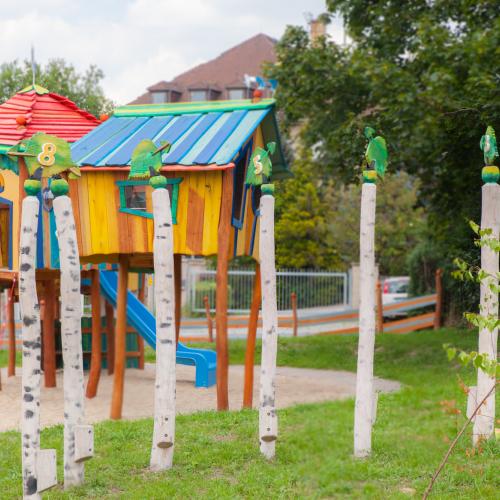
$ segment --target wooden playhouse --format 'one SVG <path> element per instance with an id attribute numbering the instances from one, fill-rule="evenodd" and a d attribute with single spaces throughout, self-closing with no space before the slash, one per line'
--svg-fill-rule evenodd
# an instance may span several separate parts
<path id="1" fill-rule="evenodd" d="M 84 270 L 111 265 L 118 269 L 115 340 L 125 337 L 128 276 L 128 271 L 153 271 L 153 230 L 151 206 L 151 188 L 146 180 L 128 180 L 132 152 L 141 140 L 149 139 L 158 144 L 166 140 L 173 146 L 162 158 L 162 172 L 168 179 L 174 225 L 175 276 L 177 301 L 176 319 L 177 333 L 180 325 L 181 255 L 206 256 L 217 255 L 217 284 L 216 307 L 218 408 L 227 408 L 227 263 L 233 256 L 248 255 L 258 259 L 258 233 L 260 188 L 245 185 L 246 168 L 254 149 L 275 141 L 277 147 L 272 159 L 274 180 L 287 174 L 276 121 L 274 99 L 223 101 L 150 105 L 130 105 L 117 108 L 113 115 L 89 132 L 72 144 L 72 158 L 80 166 L 81 178 L 69 181 L 77 228 L 79 251 Z M 49 190 L 43 190 L 42 242 L 39 246 L 38 266 L 40 279 L 56 278 L 58 273 L 58 247 L 54 229 Z M 27 175 L 21 163 L 18 176 L 11 172 L 5 172 L 5 197 L 11 205 L 14 215 L 10 224 L 13 243 L 10 265 L 1 271 L 0 278 L 11 283 L 17 270 L 16 246 L 19 220 L 19 203 L 22 184 Z M 100 348 L 100 327 L 93 332 L 93 351 Z M 46 189 L 51 180 L 44 179 Z M 100 363 L 100 357 L 96 354 L 95 361 Z"/>

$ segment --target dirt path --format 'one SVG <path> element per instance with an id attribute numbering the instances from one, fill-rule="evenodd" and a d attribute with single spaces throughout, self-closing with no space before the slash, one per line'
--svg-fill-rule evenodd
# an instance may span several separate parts
<path id="1" fill-rule="evenodd" d="M 355 374 L 350 372 L 282 367 L 277 369 L 277 407 L 281 408 L 301 403 L 310 403 L 354 397 L 355 392 Z M 154 365 L 147 364 L 144 371 L 132 369 L 127 370 L 126 375 L 123 417 L 127 420 L 153 416 Z M 216 406 L 216 393 L 215 386 L 208 389 L 195 389 L 194 384 L 194 367 L 177 365 L 177 412 L 184 414 L 205 410 L 214 410 Z M 5 369 L 2 369 L 2 389 L 0 393 L 0 431 L 19 429 L 20 413 L 21 376 L 7 378 Z M 57 373 L 57 389 L 42 389 L 41 417 L 42 427 L 63 423 L 63 409 L 62 373 Z M 91 400 L 86 400 L 86 422 L 91 423 L 108 419 L 109 415 L 112 387 L 112 377 L 103 372 L 100 382 L 98 396 Z M 230 387 L 230 408 L 235 411 L 241 408 L 243 384 L 243 366 L 231 366 L 229 375 Z M 390 392 L 400 389 L 400 384 L 394 381 L 375 379 L 375 389 L 384 392 Z M 258 401 L 259 367 L 255 369 L 255 381 L 254 406 Z"/>

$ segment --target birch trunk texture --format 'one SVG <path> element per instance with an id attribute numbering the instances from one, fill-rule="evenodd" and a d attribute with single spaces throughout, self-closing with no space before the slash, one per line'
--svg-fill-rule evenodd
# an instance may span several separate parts
<path id="1" fill-rule="evenodd" d="M 152 196 L 154 223 L 154 263 L 155 285 L 156 331 L 156 369 L 154 427 L 150 466 L 152 471 L 161 471 L 172 467 L 174 450 L 175 434 L 175 403 L 176 381 L 176 343 L 175 310 L 173 236 L 171 212 L 169 194 L 166 188 L 154 189 Z"/>
<path id="2" fill-rule="evenodd" d="M 480 313 L 485 316 L 498 316 L 498 294 L 493 292 L 490 288 L 490 284 L 498 285 L 497 277 L 499 270 L 499 254 L 485 244 L 481 249 L 481 266 L 491 277 L 482 281 L 480 287 Z M 482 186 L 482 204 L 481 229 L 492 229 L 492 238 L 498 239 L 499 235 L 500 217 L 499 213 L 500 203 L 500 186 L 495 183 L 488 183 Z M 495 415 L 495 392 L 493 391 L 476 415 L 473 428 L 473 442 L 475 446 L 481 440 L 490 438 L 494 434 Z M 497 359 L 497 350 L 498 328 L 491 332 L 487 327 L 479 330 L 479 353 L 488 355 L 489 359 Z M 481 402 L 495 384 L 495 377 L 491 377 L 479 368 L 477 381 L 476 400 Z"/>
<path id="3" fill-rule="evenodd" d="M 278 322 L 276 290 L 275 248 L 274 233 L 274 197 L 265 193 L 261 198 L 260 209 L 260 233 L 259 248 L 262 294 L 262 352 L 260 382 L 259 429 L 260 449 L 266 458 L 271 459 L 275 456 L 275 448 L 278 431 L 278 422 L 275 401 L 275 384 L 278 334 Z"/>
<path id="4" fill-rule="evenodd" d="M 41 373 L 41 337 L 40 314 L 36 288 L 36 251 L 39 205 L 38 199 L 34 196 L 28 196 L 23 199 L 20 240 L 19 297 L 22 319 L 22 458 L 23 480 L 23 499 L 37 499 L 41 498 L 38 492 L 37 455 L 40 448 L 40 395 Z"/>
<path id="5" fill-rule="evenodd" d="M 60 256 L 61 287 L 60 291 L 61 301 L 61 333 L 64 369 L 63 376 L 64 404 L 64 484 L 65 488 L 81 484 L 84 479 L 84 463 L 75 461 L 75 451 L 76 447 L 75 434 L 77 427 L 83 425 L 84 411 L 84 389 L 81 323 L 82 310 L 81 305 L 80 276 L 80 265 L 74 217 L 70 198 L 66 195 L 56 197 L 53 202 Z"/>
<path id="6" fill-rule="evenodd" d="M 375 260 L 375 224 L 376 202 L 376 185 L 371 183 L 364 183 L 362 187 L 360 226 L 360 294 L 358 351 L 354 429 L 354 455 L 359 458 L 368 456 L 371 452 L 371 436 L 374 417 L 374 399 L 373 368 L 376 318 L 375 307 L 375 291 L 376 283 Z"/>

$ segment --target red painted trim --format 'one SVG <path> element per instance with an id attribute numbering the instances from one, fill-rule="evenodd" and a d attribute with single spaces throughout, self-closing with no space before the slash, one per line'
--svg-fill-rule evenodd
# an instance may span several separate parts
<path id="1" fill-rule="evenodd" d="M 227 164 L 221 165 L 215 165 L 215 164 L 203 166 L 197 165 L 179 165 L 163 166 L 161 170 L 163 172 L 171 172 L 186 171 L 190 172 L 205 171 L 211 171 L 226 170 L 234 168 L 235 164 L 231 162 Z M 130 166 L 112 166 L 104 167 L 84 166 L 80 168 L 80 171 L 85 172 L 117 172 L 130 171 Z"/>

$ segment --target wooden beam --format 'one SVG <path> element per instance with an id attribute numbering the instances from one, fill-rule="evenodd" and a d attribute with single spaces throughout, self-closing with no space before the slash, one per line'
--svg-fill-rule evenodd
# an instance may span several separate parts
<path id="1" fill-rule="evenodd" d="M 7 314 L 8 338 L 9 353 L 8 366 L 8 377 L 15 376 L 16 348 L 15 329 L 14 308 L 14 298 L 13 289 L 7 293 L 8 298 L 7 305 Z"/>
<path id="2" fill-rule="evenodd" d="M 43 312 L 43 329 L 42 333 L 43 343 L 43 366 L 45 387 L 50 388 L 56 387 L 56 356 L 55 333 L 54 327 L 56 307 L 56 302 L 58 298 L 56 291 L 54 280 L 49 280 L 44 283 L 44 300 L 45 304 Z"/>
<path id="3" fill-rule="evenodd" d="M 261 287 L 260 264 L 256 262 L 254 281 L 252 300 L 248 325 L 247 343 L 246 347 L 245 358 L 244 385 L 243 396 L 243 408 L 252 408 L 253 398 L 254 376 L 254 362 L 256 338 L 257 327 L 262 296 L 261 291 Z"/>
<path id="4" fill-rule="evenodd" d="M 138 365 L 138 369 L 144 369 L 144 365 L 145 361 L 144 356 L 144 340 L 142 336 L 137 332 L 137 342 L 139 354 Z M 145 304 L 145 292 L 146 282 L 144 273 L 139 273 L 138 294 L 138 300 L 143 304 Z"/>
<path id="5" fill-rule="evenodd" d="M 292 320 L 293 326 L 293 336 L 296 337 L 298 336 L 298 326 L 297 305 L 297 297 L 296 292 L 292 292 L 291 295 Z"/>
<path id="6" fill-rule="evenodd" d="M 90 369 L 86 393 L 86 398 L 93 398 L 97 395 L 97 391 L 101 372 L 102 358 L 102 337 L 101 314 L 100 278 L 98 270 L 92 270 L 91 277 L 91 312 L 92 316 L 91 351 L 92 351 L 90 365 Z"/>
<path id="7" fill-rule="evenodd" d="M 182 276 L 182 255 L 178 254 L 174 254 L 174 277 L 175 299 L 175 322 L 176 340 L 177 344 L 179 340 L 181 321 L 181 308 Z"/>
<path id="8" fill-rule="evenodd" d="M 115 348 L 115 336 L 114 313 L 113 306 L 108 302 L 106 300 L 105 307 L 106 325 L 107 347 L 107 367 L 108 375 L 112 375 L 114 372 Z"/>
<path id="9" fill-rule="evenodd" d="M 218 231 L 218 253 L 216 279 L 216 340 L 217 362 L 216 376 L 217 382 L 217 410 L 227 410 L 229 406 L 228 401 L 228 334 L 227 330 L 228 322 L 227 314 L 228 302 L 228 266 L 230 246 L 230 236 L 233 182 L 233 176 L 231 171 L 224 171 L 222 174 L 222 195 Z"/>
<path id="10" fill-rule="evenodd" d="M 128 281 L 128 272 L 129 264 L 126 256 L 120 256 L 119 262 L 117 300 L 115 338 L 115 349 L 114 372 L 113 388 L 110 418 L 115 420 L 121 419 L 122 415 L 124 384 L 126 353 L 126 323 L 127 303 Z"/>
<path id="11" fill-rule="evenodd" d="M 383 313 L 382 287 L 380 281 L 377 281 L 376 288 L 376 309 L 377 313 L 376 322 L 377 320 L 376 329 L 376 333 L 383 333 L 384 326 Z"/>
<path id="12" fill-rule="evenodd" d="M 436 301 L 434 323 L 433 325 L 435 330 L 441 328 L 442 310 L 442 269 L 437 269 L 435 275 L 435 281 Z"/>

